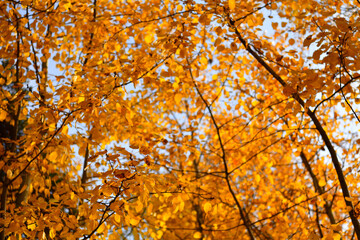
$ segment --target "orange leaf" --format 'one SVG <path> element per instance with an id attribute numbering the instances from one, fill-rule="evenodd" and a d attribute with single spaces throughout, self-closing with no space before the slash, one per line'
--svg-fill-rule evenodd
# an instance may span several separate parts
<path id="1" fill-rule="evenodd" d="M 296 90 L 290 86 L 289 87 L 288 85 L 284 87 L 283 92 L 285 96 L 290 96 L 295 93 L 296 93 Z"/>
<path id="2" fill-rule="evenodd" d="M 228 0 L 229 9 L 232 11 L 235 10 L 235 6 L 236 6 L 235 0 Z"/>
<path id="3" fill-rule="evenodd" d="M 120 179 L 126 178 L 127 177 L 131 174 L 129 170 L 120 170 L 116 169 L 114 172 L 114 176 Z"/>

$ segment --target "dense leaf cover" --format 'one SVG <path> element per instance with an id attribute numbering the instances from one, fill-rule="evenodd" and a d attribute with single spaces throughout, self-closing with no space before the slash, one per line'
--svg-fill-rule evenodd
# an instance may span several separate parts
<path id="1" fill-rule="evenodd" d="M 1 87 L 0 118 L 0 240 L 13 239 L 267 239 L 360 239 L 359 213 L 359 128 L 360 30 L 360 2 L 353 0 L 202 0 L 145 0 L 2 0 L 0 4 L 0 83 Z"/>

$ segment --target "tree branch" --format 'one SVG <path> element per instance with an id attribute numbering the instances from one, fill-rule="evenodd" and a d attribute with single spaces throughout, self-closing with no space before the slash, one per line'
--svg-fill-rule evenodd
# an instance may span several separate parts
<path id="1" fill-rule="evenodd" d="M 315 125 L 317 130 L 324 142 L 331 156 L 332 162 L 337 174 L 343 194 L 344 200 L 347 206 L 351 208 L 349 212 L 350 217 L 355 231 L 358 238 L 360 239 L 360 225 L 355 214 L 355 210 L 353 205 L 350 200 L 351 196 L 346 181 L 343 171 L 335 150 L 326 132 L 314 112 L 307 107 L 306 109 L 306 113 L 311 119 Z M 241 34 L 235 25 L 235 21 L 230 18 L 230 16 L 227 16 L 228 20 L 228 26 L 234 30 L 237 37 L 240 41 L 246 50 L 278 81 L 283 87 L 287 86 L 286 82 L 255 52 L 246 41 Z M 293 93 L 292 96 L 301 106 L 305 108 L 305 104 L 303 100 L 298 93 Z"/>
<path id="2" fill-rule="evenodd" d="M 232 188 L 229 177 L 230 175 L 227 164 L 225 148 L 223 144 L 220 132 L 220 128 L 217 123 L 214 116 L 211 108 L 207 102 L 204 98 L 197 85 L 195 81 L 194 77 L 192 73 L 191 68 L 189 68 L 190 75 L 192 79 L 195 88 L 201 99 L 205 105 L 209 112 L 211 119 L 216 130 L 217 135 L 219 140 L 220 147 L 222 152 L 222 156 L 221 157 L 223 161 L 225 175 L 225 179 L 229 190 L 237 206 L 240 216 L 244 223 L 247 230 L 249 236 L 251 240 L 255 240 L 255 238 L 252 232 L 251 225 L 247 220 L 247 218 L 237 198 L 235 193 Z M 188 60 L 188 64 L 190 64 Z"/>

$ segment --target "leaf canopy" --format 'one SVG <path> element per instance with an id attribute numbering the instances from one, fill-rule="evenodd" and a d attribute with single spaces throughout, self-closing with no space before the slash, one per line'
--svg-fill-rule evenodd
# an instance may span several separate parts
<path id="1" fill-rule="evenodd" d="M 120 1 L 88 0 L 73 1 L 63 0 L 23 1 L 5 0 L 0 3 L 0 86 L 0 177 L 1 195 L 0 239 L 284 239 L 345 239 L 360 238 L 358 175 L 358 150 L 360 54 L 359 31 L 359 1 L 316 0 L 247 1 L 139 0 Z"/>

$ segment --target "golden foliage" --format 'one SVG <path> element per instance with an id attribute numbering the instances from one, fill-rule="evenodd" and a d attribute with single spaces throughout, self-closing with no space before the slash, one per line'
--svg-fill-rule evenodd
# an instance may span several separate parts
<path id="1" fill-rule="evenodd" d="M 1 87 L 0 118 L 0 177 L 1 195 L 0 239 L 122 239 L 131 235 L 132 239 L 349 239 L 354 236 L 360 237 L 358 175 L 359 169 L 358 102 L 360 70 L 359 13 L 360 3 L 355 1 L 316 0 L 248 1 L 167 1 L 151 0 L 147 1 L 63 0 L 21 1 L 5 0 L 0 3 L 0 83 Z"/>

